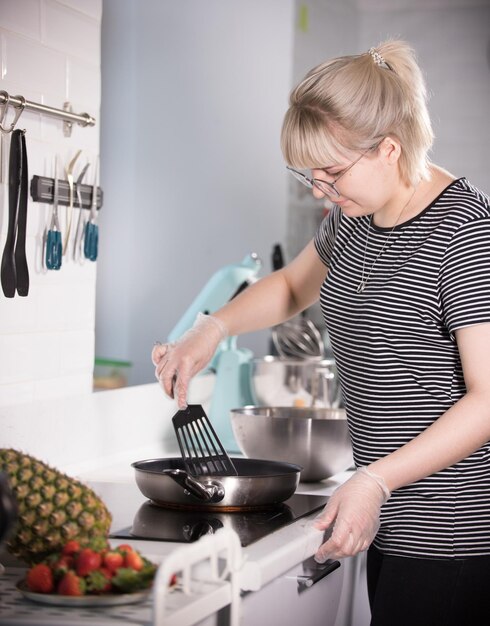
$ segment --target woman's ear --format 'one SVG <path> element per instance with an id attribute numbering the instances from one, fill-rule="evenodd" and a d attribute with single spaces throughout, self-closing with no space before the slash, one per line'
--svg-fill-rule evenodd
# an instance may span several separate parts
<path id="1" fill-rule="evenodd" d="M 399 142 L 395 139 L 387 135 L 382 142 L 379 147 L 380 153 L 386 164 L 391 166 L 396 165 L 401 155 L 401 146 Z"/>

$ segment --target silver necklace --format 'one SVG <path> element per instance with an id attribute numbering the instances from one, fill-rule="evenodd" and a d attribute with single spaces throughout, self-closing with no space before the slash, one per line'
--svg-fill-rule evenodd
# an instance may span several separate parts
<path id="1" fill-rule="evenodd" d="M 378 260 L 381 256 L 402 216 L 403 213 L 413 198 L 413 197 L 417 188 L 416 186 L 409 199 L 403 207 L 399 214 L 397 219 L 382 247 L 375 259 L 366 277 L 365 276 L 366 255 L 373 217 L 373 213 L 371 215 L 368 227 L 368 233 L 367 233 L 363 260 L 361 281 L 360 282 L 356 289 L 356 293 L 362 293 L 365 289 L 368 281 Z"/>

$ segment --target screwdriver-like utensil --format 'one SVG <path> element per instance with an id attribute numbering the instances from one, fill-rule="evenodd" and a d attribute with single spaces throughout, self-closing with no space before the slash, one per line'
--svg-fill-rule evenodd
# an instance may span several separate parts
<path id="1" fill-rule="evenodd" d="M 98 188 L 97 184 L 98 172 L 98 159 L 95 166 L 94 181 L 92 196 L 92 200 L 89 219 L 85 227 L 84 244 L 84 256 L 91 261 L 96 261 L 98 254 L 98 235 L 97 214 L 97 192 Z"/>
<path id="2" fill-rule="evenodd" d="M 81 191 L 81 184 L 84 177 L 90 164 L 88 161 L 78 176 L 76 183 L 76 192 L 77 202 L 79 209 L 79 214 L 75 234 L 73 249 L 73 260 L 82 263 L 84 258 L 83 254 L 82 245 L 85 223 L 85 219 Z"/>
<path id="3" fill-rule="evenodd" d="M 58 166 L 58 158 L 56 155 L 55 160 L 54 180 L 53 203 L 53 207 L 51 223 L 46 238 L 46 267 L 50 270 L 58 270 L 61 268 L 62 260 L 62 240 L 58 216 L 58 207 L 59 189 L 57 176 Z"/>
<path id="4" fill-rule="evenodd" d="M 74 179 L 73 172 L 75 164 L 82 151 L 79 149 L 70 162 L 67 168 L 65 168 L 65 172 L 69 187 L 69 204 L 66 210 L 66 231 L 63 244 L 63 256 L 65 256 L 67 252 L 72 221 L 74 198 Z"/>

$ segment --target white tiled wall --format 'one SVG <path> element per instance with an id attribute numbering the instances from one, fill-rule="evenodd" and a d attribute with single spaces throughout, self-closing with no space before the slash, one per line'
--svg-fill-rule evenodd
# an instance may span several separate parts
<path id="1" fill-rule="evenodd" d="M 64 177 L 63 169 L 80 148 L 82 153 L 75 167 L 75 178 L 87 160 L 91 163 L 85 182 L 93 183 L 94 161 L 99 152 L 100 88 L 100 39 L 102 0 L 0 0 L 0 88 L 13 96 L 22 94 L 29 100 L 62 109 L 65 101 L 70 101 L 75 113 L 88 112 L 98 121 L 93 129 L 74 125 L 71 137 L 63 136 L 63 123 L 59 120 L 24 110 L 17 127 L 26 129 L 29 175 L 53 175 L 55 154 L 59 157 L 59 178 Z M 30 278 L 29 297 L 8 299 L 0 291 L 0 407 L 91 391 L 94 353 L 95 296 L 96 264 L 87 261 L 82 265 L 76 264 L 68 255 L 63 258 L 62 270 L 46 272 L 42 270 L 42 235 L 51 215 L 51 207 L 28 200 L 27 255 Z M 0 186 L 0 255 L 4 248 L 8 224 L 8 159 L 9 139 L 4 137 L 2 143 L 3 182 Z M 66 222 L 65 209 L 60 208 L 62 229 Z"/>

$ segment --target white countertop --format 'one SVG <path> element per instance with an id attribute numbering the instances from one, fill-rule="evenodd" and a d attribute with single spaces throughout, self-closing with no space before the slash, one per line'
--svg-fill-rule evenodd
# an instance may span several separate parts
<path id="1" fill-rule="evenodd" d="M 176 412 L 175 403 L 167 399 L 156 383 L 118 390 L 97 393 L 86 396 L 13 407 L 0 407 L 0 447 L 11 447 L 22 450 L 91 485 L 103 499 L 111 491 L 111 511 L 113 515 L 113 531 L 124 527 L 128 508 L 135 512 L 146 499 L 137 489 L 131 463 L 145 459 L 179 456 L 170 417 Z M 322 540 L 322 533 L 312 528 L 315 513 L 278 530 L 242 549 L 242 563 L 239 576 L 241 590 L 258 590 L 277 576 L 304 560 L 314 555 Z M 128 542 L 153 561 L 161 564 L 178 543 L 133 540 Z M 300 483 L 297 493 L 327 496 L 348 478 L 350 472 L 344 472 L 320 483 Z M 201 398 L 197 387 L 192 402 L 200 402 Z M 132 501 L 128 502 L 128 485 Z M 0 616 L 0 624 L 7 623 Z M 118 489 L 122 497 L 117 498 Z"/>
<path id="2" fill-rule="evenodd" d="M 278 530 L 246 547 L 241 549 L 241 564 L 238 574 L 239 587 L 243 591 L 258 591 L 271 581 L 306 559 L 314 555 L 322 540 L 323 533 L 311 528 L 317 512 Z M 45 626 L 66 625 L 63 619 L 63 610 L 55 607 L 36 605 L 22 599 L 15 589 L 15 584 L 24 573 L 13 564 L 7 567 L 6 574 L 0 578 L 0 625 L 22 626 L 35 624 Z M 127 463 L 106 468 L 102 475 L 105 480 L 95 481 L 86 481 L 102 499 L 109 502 L 113 520 L 112 529 L 117 530 L 127 525 L 128 510 L 136 512 L 147 499 L 141 494 L 132 477 L 128 479 Z M 111 539 L 111 544 L 128 543 L 155 563 L 162 564 L 179 546 L 190 547 L 196 544 L 180 544 L 172 542 L 137 540 L 122 540 Z M 94 626 L 105 626 L 120 618 L 120 610 L 116 607 L 107 609 L 79 609 L 74 624 L 90 624 Z M 327 496 L 350 476 L 350 472 L 343 472 L 328 480 L 317 483 L 300 483 L 297 493 Z M 152 623 L 151 599 L 141 605 L 135 605 L 124 609 L 125 623 L 143 626 Z M 181 610 L 187 600 L 179 596 L 171 599 L 176 605 L 176 610 Z M 113 480 L 108 477 L 118 478 Z"/>

